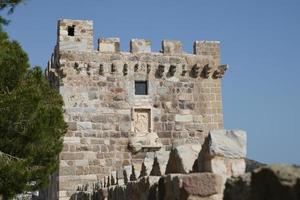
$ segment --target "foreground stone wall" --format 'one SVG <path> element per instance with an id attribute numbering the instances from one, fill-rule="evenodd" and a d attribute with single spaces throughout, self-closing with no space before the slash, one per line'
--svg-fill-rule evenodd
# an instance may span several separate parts
<path id="1" fill-rule="evenodd" d="M 194 54 L 184 53 L 180 42 L 167 40 L 162 42 L 162 53 L 151 52 L 151 41 L 141 39 L 133 39 L 130 43 L 130 52 L 120 52 L 120 39 L 116 38 L 98 39 L 98 50 L 93 49 L 93 32 L 92 21 L 76 20 L 65 20 L 58 21 L 58 29 L 57 44 L 46 71 L 46 76 L 52 85 L 58 89 L 63 98 L 65 105 L 65 119 L 70 127 L 64 139 L 64 148 L 60 156 L 60 166 L 57 179 L 60 199 L 68 199 L 76 189 L 78 185 L 96 181 L 127 165 L 140 166 L 148 152 L 154 152 L 160 149 L 170 150 L 172 145 L 189 144 L 202 144 L 209 130 L 223 128 L 223 121 L 221 91 L 221 79 L 227 69 L 227 65 L 220 65 L 220 49 L 219 42 L 211 41 L 195 41 L 194 46 Z M 136 95 L 136 88 L 138 83 L 146 84 L 147 90 L 145 95 Z"/>
<path id="2" fill-rule="evenodd" d="M 194 199 L 219 200 L 223 199 L 223 192 L 226 180 L 231 177 L 236 177 L 245 173 L 245 155 L 246 140 L 244 131 L 231 131 L 219 130 L 210 132 L 207 138 L 209 142 L 202 145 L 186 144 L 172 147 L 171 151 L 159 150 L 153 156 L 152 153 L 148 153 L 139 172 L 135 166 L 124 166 L 123 169 L 116 172 L 112 172 L 110 176 L 105 177 L 93 185 L 97 185 L 96 189 L 89 188 L 85 185 L 79 187 L 85 189 L 85 191 L 79 191 L 75 198 L 80 199 L 82 194 L 86 194 L 91 198 L 95 199 L 128 200 L 132 199 L 139 200 L 154 199 L 166 200 L 181 199 L 179 200 Z M 214 161 L 210 158 L 201 156 L 211 154 L 211 152 L 220 154 L 218 158 L 222 158 L 225 164 L 220 164 L 217 171 L 215 168 L 204 168 L 200 167 Z M 217 151 L 215 144 L 220 142 L 221 137 L 224 142 Z M 234 162 L 236 157 L 232 155 L 239 155 L 239 162 Z M 240 148 L 231 148 L 236 145 Z"/>
<path id="3" fill-rule="evenodd" d="M 238 177 L 234 177 L 227 180 L 226 184 L 226 188 L 224 192 L 224 200 L 300 200 L 300 166 L 290 165 L 279 165 L 274 165 L 266 165 L 257 169 L 250 173 L 250 172 Z"/>

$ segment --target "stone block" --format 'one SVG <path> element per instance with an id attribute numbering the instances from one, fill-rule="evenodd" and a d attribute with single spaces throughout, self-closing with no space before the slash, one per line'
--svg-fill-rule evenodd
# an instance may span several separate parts
<path id="1" fill-rule="evenodd" d="M 130 179 L 130 175 L 132 174 L 132 165 L 126 165 L 128 166 L 124 166 L 123 169 L 123 175 L 124 183 L 127 184 L 127 183 Z"/>
<path id="2" fill-rule="evenodd" d="M 227 179 L 224 192 L 224 200 L 250 200 L 249 198 L 251 190 L 250 186 L 251 182 L 251 173 L 247 173 L 240 176 Z"/>
<path id="3" fill-rule="evenodd" d="M 217 56 L 218 58 L 220 51 L 220 42 L 218 41 L 195 41 L 194 44 L 194 54 L 198 55 L 211 56 Z"/>
<path id="4" fill-rule="evenodd" d="M 180 41 L 170 40 L 163 40 L 162 43 L 162 49 L 164 54 L 174 55 L 178 54 L 182 54 L 182 43 Z"/>
<path id="5" fill-rule="evenodd" d="M 170 151 L 166 151 L 165 149 L 161 149 L 161 150 L 155 152 L 155 156 L 157 159 L 158 165 L 159 163 L 159 167 L 161 174 L 162 175 L 166 174 L 165 173 L 168 160 L 170 153 Z"/>
<path id="6" fill-rule="evenodd" d="M 212 200 L 214 196 L 222 193 L 222 181 L 220 176 L 215 174 L 209 173 L 193 173 L 185 175 L 177 174 L 170 174 L 163 177 L 159 180 L 159 188 L 158 190 L 160 199 L 170 200 L 175 199 L 202 199 Z"/>
<path id="7" fill-rule="evenodd" d="M 197 159 L 201 149 L 201 145 L 198 145 L 186 144 L 184 145 L 180 145 L 172 148 L 168 161 L 166 169 L 166 174 L 173 173 L 181 173 L 186 174 L 192 172 L 194 166 L 196 162 L 197 164 Z"/>
<path id="8" fill-rule="evenodd" d="M 98 40 L 98 50 L 102 53 L 115 53 L 120 52 L 120 39 L 118 38 L 102 38 Z"/>
<path id="9" fill-rule="evenodd" d="M 227 158 L 215 156 L 216 157 L 212 157 L 206 158 L 204 169 L 203 171 L 210 172 L 220 175 L 223 179 L 222 179 L 224 184 L 228 178 L 232 176 L 238 176 L 244 174 L 246 170 L 246 164 L 244 159 L 237 159 Z"/>
<path id="10" fill-rule="evenodd" d="M 147 148 L 160 149 L 162 145 L 158 136 L 157 133 L 153 132 L 152 132 L 142 135 L 134 135 L 130 137 L 129 136 L 129 141 L 128 145 L 131 151 L 136 153 L 142 150 L 142 148 Z"/>
<path id="11" fill-rule="evenodd" d="M 208 152 L 210 156 L 222 156 L 228 158 L 245 158 L 246 156 L 246 132 L 241 130 L 226 130 L 220 129 L 222 130 L 214 130 L 210 131 L 208 138 L 209 142 L 208 143 Z"/>
<path id="12" fill-rule="evenodd" d="M 80 144 L 80 137 L 64 137 L 64 141 L 62 142 L 69 144 Z"/>
<path id="13" fill-rule="evenodd" d="M 63 19 L 58 21 L 58 32 L 59 36 L 58 41 L 58 46 L 59 50 L 63 50 L 82 51 L 92 51 L 93 49 L 93 21 L 89 20 L 79 20 Z M 70 28 L 73 29 L 72 34 L 71 34 L 69 30 Z"/>
<path id="14" fill-rule="evenodd" d="M 60 154 L 60 159 L 63 160 L 79 160 L 84 158 L 84 154 L 82 153 L 68 153 L 64 152 Z"/>
<path id="15" fill-rule="evenodd" d="M 191 115 L 186 115 L 176 114 L 175 117 L 175 121 L 178 122 L 189 122 L 193 121 L 193 116 Z"/>
<path id="16" fill-rule="evenodd" d="M 286 165 L 280 164 L 282 165 L 274 165 L 266 166 L 252 172 L 251 177 L 251 183 L 250 185 L 251 189 L 250 200 L 263 200 L 267 199 L 278 200 L 300 200 L 300 166 L 292 165 Z"/>
<path id="17" fill-rule="evenodd" d="M 141 174 L 150 175 L 164 175 L 166 170 L 166 168 L 169 157 L 170 152 L 163 149 L 158 150 L 160 151 L 152 152 L 148 152 L 143 162 L 144 168 L 142 166 L 142 169 Z"/>
<path id="18" fill-rule="evenodd" d="M 238 176 L 244 174 L 246 170 L 246 163 L 245 159 L 233 159 L 228 163 L 230 163 L 232 176 Z"/>
<path id="19" fill-rule="evenodd" d="M 133 53 L 150 53 L 151 51 L 151 42 L 150 40 L 140 39 L 132 39 L 130 42 L 130 52 Z"/>
<path id="20" fill-rule="evenodd" d="M 75 167 L 71 167 L 70 166 L 66 167 L 60 167 L 59 172 L 60 175 L 62 176 L 75 175 Z"/>
<path id="21" fill-rule="evenodd" d="M 72 131 L 76 131 L 77 130 L 77 126 L 76 122 L 70 122 L 66 123 L 68 124 L 68 129 Z"/>
<path id="22" fill-rule="evenodd" d="M 77 122 L 78 131 L 79 130 L 87 130 L 92 129 L 92 123 L 90 122 Z"/>
<path id="23" fill-rule="evenodd" d="M 142 165 L 143 165 L 142 168 L 143 172 L 142 170 L 140 174 L 146 175 L 150 175 L 150 171 L 151 172 L 154 160 L 155 154 L 154 152 L 147 152 Z"/>
<path id="24" fill-rule="evenodd" d="M 89 164 L 88 160 L 75 160 L 75 166 L 88 166 Z"/>
<path id="25" fill-rule="evenodd" d="M 151 177 L 144 177 L 136 181 L 129 182 L 125 187 L 125 185 L 119 186 L 120 185 L 114 186 L 109 188 L 109 194 L 108 199 L 117 199 L 130 200 L 137 199 L 141 200 L 156 199 L 157 193 L 156 195 L 157 187 L 157 183 L 159 179 L 159 177 L 153 177 L 149 176 Z"/>
<path id="26" fill-rule="evenodd" d="M 58 196 L 61 197 L 67 197 L 67 191 L 59 191 L 59 192 Z"/>

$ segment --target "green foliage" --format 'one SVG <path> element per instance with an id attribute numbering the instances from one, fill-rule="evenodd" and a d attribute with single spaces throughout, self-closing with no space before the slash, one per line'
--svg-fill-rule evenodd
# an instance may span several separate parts
<path id="1" fill-rule="evenodd" d="M 9 91 L 17 86 L 29 67 L 28 59 L 27 55 L 22 49 L 18 42 L 9 40 L 7 34 L 3 31 L 0 30 L 0 85 L 0 92 Z"/>
<path id="2" fill-rule="evenodd" d="M 25 1 L 23 0 L 0 0 L 0 10 L 2 10 L 6 8 L 10 9 L 9 10 L 8 12 L 9 14 L 13 13 L 14 10 L 17 5 Z"/>
<path id="3" fill-rule="evenodd" d="M 5 33 L 0 30 L 0 130 L 0 193 L 6 199 L 24 191 L 28 191 L 43 187 L 48 181 L 49 174 L 58 169 L 58 155 L 62 148 L 62 138 L 66 131 L 66 123 L 64 122 L 62 109 L 63 103 L 61 96 L 53 89 L 49 85 L 43 76 L 41 69 L 37 67 L 29 70 L 28 58 L 26 54 L 18 43 L 14 41 L 10 41 Z"/>
<path id="4" fill-rule="evenodd" d="M 23 3 L 26 1 L 24 0 L 0 0 L 0 11 L 3 10 L 8 9 L 8 14 L 12 14 L 13 13 L 15 8 L 18 4 Z M 1 24 L 7 25 L 9 22 L 10 21 L 0 16 L 0 26 L 1 28 Z"/>

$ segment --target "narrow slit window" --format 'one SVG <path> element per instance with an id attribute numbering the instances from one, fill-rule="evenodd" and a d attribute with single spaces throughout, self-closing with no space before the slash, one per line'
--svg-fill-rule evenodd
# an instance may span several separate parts
<path id="1" fill-rule="evenodd" d="M 135 95 L 148 95 L 148 86 L 147 81 L 135 81 Z"/>
<path id="2" fill-rule="evenodd" d="M 75 31 L 75 27 L 73 24 L 72 26 L 68 26 L 68 36 L 74 36 Z"/>

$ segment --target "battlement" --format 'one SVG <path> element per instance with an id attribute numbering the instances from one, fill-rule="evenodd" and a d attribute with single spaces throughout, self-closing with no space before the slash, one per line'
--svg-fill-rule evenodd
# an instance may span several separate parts
<path id="1" fill-rule="evenodd" d="M 63 19 L 58 21 L 58 29 L 57 44 L 60 51 L 85 51 L 89 52 L 91 51 L 95 51 L 93 45 L 93 21 L 89 20 L 79 20 Z M 183 46 L 181 42 L 176 40 L 164 40 L 161 42 L 162 46 L 162 50 L 159 52 L 151 52 L 151 41 L 146 39 L 131 39 L 130 42 L 130 53 L 136 54 L 145 53 L 162 53 L 166 55 L 175 55 L 188 54 L 183 50 Z M 193 45 L 193 55 L 211 56 L 218 57 L 220 53 L 219 51 L 220 47 L 220 41 L 195 41 Z M 101 53 L 121 53 L 121 43 L 119 38 L 99 38 L 98 41 L 98 45 L 97 50 Z"/>

